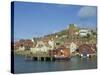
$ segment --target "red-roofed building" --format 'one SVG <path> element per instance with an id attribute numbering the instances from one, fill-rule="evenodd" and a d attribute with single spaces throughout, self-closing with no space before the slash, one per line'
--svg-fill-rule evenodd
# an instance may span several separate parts
<path id="1" fill-rule="evenodd" d="M 49 51 L 49 55 L 55 57 L 55 59 L 65 59 L 70 58 L 70 49 L 63 47 L 65 46 L 60 46 L 60 47 L 51 51 Z"/>
<path id="2" fill-rule="evenodd" d="M 91 45 L 84 44 L 80 46 L 79 45 L 78 51 L 81 57 L 88 57 L 95 54 L 95 51 L 93 50 Z"/>
<path id="3" fill-rule="evenodd" d="M 17 50 L 30 50 L 30 47 L 31 49 L 34 45 L 32 41 L 28 39 L 26 40 L 22 40 L 24 39 L 17 41 L 14 43 L 14 49 Z"/>

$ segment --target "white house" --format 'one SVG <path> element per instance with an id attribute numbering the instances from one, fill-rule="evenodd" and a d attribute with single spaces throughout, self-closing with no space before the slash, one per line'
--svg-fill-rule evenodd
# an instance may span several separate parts
<path id="1" fill-rule="evenodd" d="M 53 40 L 49 40 L 48 43 L 50 47 L 51 45 L 51 50 L 53 50 L 55 46 L 55 42 Z"/>
<path id="2" fill-rule="evenodd" d="M 76 44 L 72 42 L 70 45 L 70 51 L 71 53 L 75 51 L 77 49 L 77 45 Z"/>
<path id="3" fill-rule="evenodd" d="M 35 53 L 38 52 L 48 52 L 49 49 L 50 51 L 50 47 L 47 47 L 43 41 L 38 41 L 36 47 L 35 48 L 31 48 L 31 52 Z"/>
<path id="4" fill-rule="evenodd" d="M 79 35 L 82 36 L 87 36 L 87 34 L 91 34 L 92 33 L 88 30 L 86 29 L 83 29 L 79 30 Z"/>
<path id="5" fill-rule="evenodd" d="M 21 46 L 17 49 L 20 51 L 24 51 L 25 49 L 25 47 L 23 46 Z"/>

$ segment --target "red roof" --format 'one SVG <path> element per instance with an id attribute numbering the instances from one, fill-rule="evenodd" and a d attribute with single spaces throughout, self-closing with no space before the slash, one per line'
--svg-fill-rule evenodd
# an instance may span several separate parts
<path id="1" fill-rule="evenodd" d="M 79 53 L 81 53 L 85 51 L 86 52 L 89 54 L 95 53 L 94 52 L 91 48 L 92 46 L 86 44 L 82 44 L 84 45 L 79 46 Z"/>
<path id="2" fill-rule="evenodd" d="M 27 39 L 28 40 L 20 40 L 16 42 L 15 41 L 15 46 L 20 47 L 18 46 L 24 45 L 22 46 L 27 46 L 32 47 L 33 46 L 33 42 L 31 40 Z"/>

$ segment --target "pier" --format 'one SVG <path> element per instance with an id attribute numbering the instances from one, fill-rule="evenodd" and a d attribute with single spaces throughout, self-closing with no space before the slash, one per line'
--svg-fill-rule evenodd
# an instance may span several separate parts
<path id="1" fill-rule="evenodd" d="M 70 57 L 57 57 L 59 58 L 52 56 L 51 56 L 47 54 L 27 54 L 29 55 L 25 55 L 25 60 L 29 60 L 33 61 L 31 60 L 36 61 L 66 61 L 70 60 Z"/>
<path id="2" fill-rule="evenodd" d="M 22 56 L 24 56 L 25 60 L 28 61 L 26 60 L 33 61 L 54 61 L 61 60 L 62 62 L 62 60 L 66 61 L 70 59 L 70 57 L 66 58 L 67 57 L 58 59 L 53 56 L 50 55 L 50 54 L 43 52 L 41 52 L 33 53 L 27 50 L 25 51 L 15 51 L 15 54 Z"/>
<path id="3" fill-rule="evenodd" d="M 55 61 L 55 58 L 51 56 L 46 53 L 39 53 L 41 52 L 36 53 L 32 53 L 29 51 L 16 51 L 15 54 L 22 56 L 26 57 L 25 58 L 25 60 L 29 60 L 38 61 Z"/>
<path id="4" fill-rule="evenodd" d="M 35 54 L 29 54 L 25 55 L 25 60 L 29 60 L 38 61 L 55 61 L 55 58 L 47 54 L 42 53 L 39 53 Z"/>
<path id="5" fill-rule="evenodd" d="M 55 58 L 53 57 L 39 57 L 41 56 L 37 57 L 27 57 L 26 55 L 25 60 L 29 60 L 38 61 L 55 61 Z"/>

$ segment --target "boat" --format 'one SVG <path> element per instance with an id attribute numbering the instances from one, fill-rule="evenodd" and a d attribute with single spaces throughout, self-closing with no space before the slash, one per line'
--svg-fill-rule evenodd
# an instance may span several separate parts
<path id="1" fill-rule="evenodd" d="M 54 56 L 54 59 L 57 60 L 69 60 L 70 58 L 71 57 L 63 56 Z"/>

